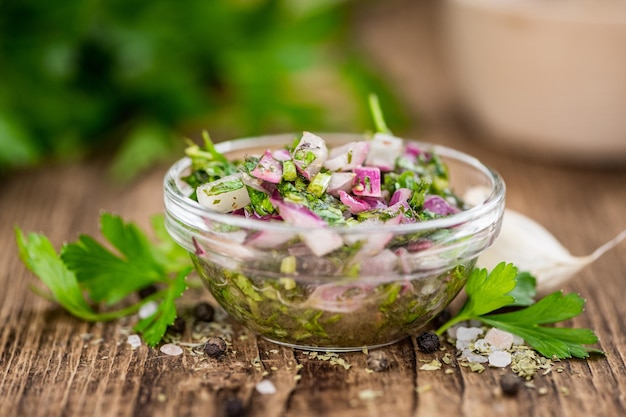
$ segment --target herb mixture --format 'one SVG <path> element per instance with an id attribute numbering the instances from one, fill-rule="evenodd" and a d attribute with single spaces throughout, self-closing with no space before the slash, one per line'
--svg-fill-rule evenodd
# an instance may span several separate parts
<path id="1" fill-rule="evenodd" d="M 230 161 L 217 152 L 206 133 L 204 149 L 192 144 L 186 152 L 191 159 L 191 173 L 182 178 L 196 190 L 192 197 L 208 209 L 267 221 L 277 220 L 297 226 L 348 226 L 363 223 L 406 223 L 427 220 L 456 213 L 462 209 L 459 198 L 449 190 L 447 167 L 436 154 L 388 134 L 378 133 L 371 138 L 352 142 L 330 149 L 322 137 L 306 132 L 291 146 L 272 151 L 268 150 L 261 156 L 248 155 L 244 160 Z M 322 255 L 337 248 L 329 247 Z"/>
<path id="2" fill-rule="evenodd" d="M 319 136 L 306 132 L 291 145 L 232 162 L 217 151 L 206 134 L 204 147 L 193 145 L 186 150 L 192 163 L 183 180 L 195 190 L 190 197 L 208 209 L 261 222 L 279 222 L 310 229 L 306 233 L 238 228 L 223 222 L 210 222 L 215 234 L 228 241 L 239 232 L 245 234 L 242 245 L 226 258 L 222 255 L 224 246 L 198 233 L 194 238 L 196 268 L 216 299 L 230 314 L 253 330 L 275 341 L 302 346 L 343 349 L 386 344 L 401 338 L 425 324 L 457 295 L 474 265 L 475 258 L 459 259 L 431 269 L 427 274 L 415 272 L 414 259 L 420 251 L 431 248 L 449 237 L 444 229 L 399 234 L 383 233 L 386 225 L 410 224 L 447 216 L 463 210 L 462 202 L 449 188 L 447 167 L 435 153 L 385 133 L 331 147 Z M 345 230 L 364 224 L 382 226 L 375 235 L 335 233 L 337 225 Z M 256 249 L 255 255 L 245 259 L 239 253 Z"/>

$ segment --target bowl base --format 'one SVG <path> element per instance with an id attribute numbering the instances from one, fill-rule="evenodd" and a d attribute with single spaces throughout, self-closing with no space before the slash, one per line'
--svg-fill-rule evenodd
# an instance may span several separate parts
<path id="1" fill-rule="evenodd" d="M 333 352 L 338 353 L 347 352 L 351 352 L 367 350 L 371 350 L 391 345 L 397 343 L 406 338 L 406 337 L 401 338 L 382 344 L 349 347 L 317 346 L 312 346 L 293 344 L 279 341 L 263 336 L 262 337 L 266 340 L 272 343 L 291 348 L 299 350 L 311 351 L 320 352 Z"/>

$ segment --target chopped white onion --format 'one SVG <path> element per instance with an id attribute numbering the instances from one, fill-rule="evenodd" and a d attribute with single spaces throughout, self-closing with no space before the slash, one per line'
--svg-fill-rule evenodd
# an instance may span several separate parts
<path id="1" fill-rule="evenodd" d="M 198 200 L 200 204 L 209 209 L 223 213 L 227 213 L 246 206 L 251 202 L 246 188 L 242 179 L 242 173 L 236 173 L 199 186 L 196 191 Z M 237 181 L 241 182 L 241 187 L 216 194 L 215 189 L 221 185 L 231 181 Z"/>
<path id="2" fill-rule="evenodd" d="M 402 154 L 403 148 L 403 144 L 402 139 L 386 134 L 376 133 L 372 139 L 369 153 L 366 159 L 365 164 L 368 166 L 374 166 L 379 168 L 383 171 L 389 171 L 394 168 L 396 159 Z"/>

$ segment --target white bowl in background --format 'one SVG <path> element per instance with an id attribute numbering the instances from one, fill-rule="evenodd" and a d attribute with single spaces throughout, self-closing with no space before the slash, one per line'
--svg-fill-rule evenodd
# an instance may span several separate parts
<path id="1" fill-rule="evenodd" d="M 488 133 L 488 140 L 517 152 L 564 161 L 625 166 L 626 158 L 626 0 L 447 0 L 444 14 L 446 50 L 450 72 L 464 107 Z"/>

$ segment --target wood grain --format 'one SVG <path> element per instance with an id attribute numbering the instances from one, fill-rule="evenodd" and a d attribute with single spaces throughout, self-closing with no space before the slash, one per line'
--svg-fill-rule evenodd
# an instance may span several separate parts
<path id="1" fill-rule="evenodd" d="M 418 351 L 413 340 L 408 339 L 383 349 L 391 364 L 389 371 L 372 373 L 366 369 L 366 355 L 361 352 L 342 354 L 350 369 L 257 338 L 227 317 L 221 318 L 231 341 L 227 356 L 216 360 L 186 350 L 182 356 L 172 357 L 144 346 L 134 350 L 126 343 L 130 323 L 118 322 L 99 324 L 80 322 L 29 289 L 40 284 L 19 261 L 13 235 L 13 227 L 46 233 L 57 248 L 81 232 L 97 235 L 97 219 L 101 210 L 115 212 L 147 228 L 149 215 L 162 212 L 162 177 L 166 167 L 158 167 L 125 187 L 108 180 L 106 160 L 95 160 L 14 173 L 0 182 L 0 387 L 0 416 L 58 417 L 65 416 L 344 416 L 541 416 L 626 416 L 626 304 L 623 296 L 626 285 L 626 243 L 619 246 L 579 273 L 564 289 L 581 293 L 587 300 L 586 312 L 565 325 L 595 328 L 606 356 L 560 362 L 563 371 L 534 377 L 534 388 L 524 387 L 515 398 L 501 395 L 498 378 L 509 370 L 489 369 L 479 375 L 453 361 L 449 372 L 420 370 L 421 365 L 446 353 L 425 354 Z M 453 146 L 477 156 L 502 174 L 507 184 L 507 205 L 540 221 L 576 255 L 587 254 L 626 227 L 626 171 L 570 167 L 523 159 L 484 146 L 470 131 L 458 129 L 445 118 L 435 119 L 430 126 L 406 133 L 413 137 Z M 381 70 L 392 74 L 410 104 L 431 115 L 446 108 L 448 90 L 439 78 L 424 97 L 418 92 L 433 75 L 429 66 L 415 81 L 406 73 L 392 67 L 411 65 L 434 50 L 422 37 L 402 37 L 401 30 L 429 18 L 421 13 L 430 10 L 423 5 L 409 7 L 407 1 L 393 1 L 383 10 L 375 1 L 359 17 L 372 32 L 404 39 L 403 48 L 416 47 L 416 53 L 402 61 L 394 51 L 382 51 L 377 35 L 362 36 L 372 54 L 382 59 Z M 206 290 L 190 290 L 181 301 L 181 312 L 208 296 Z M 271 380 L 278 391 L 274 395 L 260 395 L 254 386 L 263 379 Z M 193 342 L 188 328 L 184 340 Z M 452 346 L 446 345 L 446 352 L 455 353 Z"/>

